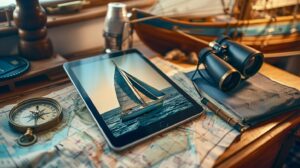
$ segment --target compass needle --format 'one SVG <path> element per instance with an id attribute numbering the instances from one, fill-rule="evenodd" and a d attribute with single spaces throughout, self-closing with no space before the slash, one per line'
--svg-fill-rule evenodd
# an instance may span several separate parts
<path id="1" fill-rule="evenodd" d="M 37 126 L 37 122 L 38 118 L 36 117 L 35 116 L 34 125 L 35 126 Z"/>
<path id="2" fill-rule="evenodd" d="M 46 119 L 41 115 L 39 115 L 39 119 L 40 118 L 44 120 Z"/>
<path id="3" fill-rule="evenodd" d="M 47 113 L 43 113 L 38 116 L 43 119 L 44 121 L 45 119 L 43 117 L 43 115 L 50 114 L 48 111 Z"/>
<path id="4" fill-rule="evenodd" d="M 38 112 L 35 111 L 29 111 L 34 115 Z"/>

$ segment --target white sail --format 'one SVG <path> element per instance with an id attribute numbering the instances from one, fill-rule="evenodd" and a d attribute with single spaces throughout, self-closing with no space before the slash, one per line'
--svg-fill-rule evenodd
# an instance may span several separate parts
<path id="1" fill-rule="evenodd" d="M 260 10 L 271 9 L 283 7 L 290 6 L 294 5 L 299 4 L 300 0 L 256 0 L 253 5 L 252 9 L 255 10 Z"/>
<path id="2" fill-rule="evenodd" d="M 115 83 L 114 83 L 116 91 L 116 94 L 122 111 L 126 111 L 136 106 L 140 106 L 144 104 L 144 102 L 141 98 L 128 80 L 123 71 L 116 66 L 115 69 L 114 79 Z"/>
<path id="3" fill-rule="evenodd" d="M 115 65 L 114 84 L 117 97 L 120 107 L 122 120 L 128 120 L 147 112 L 162 106 L 162 104 L 164 97 L 164 93 L 147 84 L 123 70 L 119 68 L 115 62 L 112 63 Z"/>
<path id="4" fill-rule="evenodd" d="M 223 14 L 224 14 L 224 9 L 228 9 L 230 12 L 234 4 L 235 0 L 158 0 L 157 2 L 150 11 L 150 13 L 157 15 L 174 16 L 199 16 L 203 17 L 212 16 Z"/>

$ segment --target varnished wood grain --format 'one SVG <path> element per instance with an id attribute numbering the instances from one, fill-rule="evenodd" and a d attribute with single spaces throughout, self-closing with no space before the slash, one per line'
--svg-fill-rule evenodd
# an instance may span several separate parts
<path id="1" fill-rule="evenodd" d="M 95 7 L 87 8 L 82 10 L 78 13 L 74 14 L 56 15 L 49 15 L 47 19 L 47 26 L 48 28 L 58 26 L 80 22 L 89 20 L 102 17 L 106 15 L 107 7 L 105 6 L 97 6 Z M 137 8 L 145 8 L 150 6 L 156 1 L 154 0 L 138 0 L 140 1 L 133 0 L 128 0 L 123 2 L 127 5 L 128 9 Z M 0 37 L 5 37 L 11 35 L 15 35 L 18 33 L 17 29 L 13 24 L 13 27 L 4 27 L 0 28 Z"/>
<path id="2" fill-rule="evenodd" d="M 29 71 L 22 75 L 18 77 L 7 80 L 1 81 L 0 84 L 0 102 L 6 101 L 8 99 L 13 99 L 16 95 L 17 97 L 22 93 L 23 95 L 26 91 L 27 94 L 29 91 L 34 91 L 44 85 L 45 87 L 58 82 L 69 81 L 66 79 L 66 75 L 63 71 L 62 66 L 67 60 L 63 57 L 58 54 L 55 54 L 54 56 L 48 59 L 44 60 L 35 61 L 31 61 L 31 66 Z M 9 92 L 5 91 L 4 87 L 9 87 L 8 90 L 10 90 Z"/>
<path id="3" fill-rule="evenodd" d="M 49 70 L 57 68 L 62 66 L 63 64 L 64 63 L 68 61 L 63 57 L 58 54 L 55 54 L 52 58 L 43 60 L 35 61 L 31 61 L 31 66 L 29 71 L 23 75 L 19 77 L 14 78 L 7 80 L 2 81 L 0 82 L 0 86 L 2 86 L 6 85 L 10 83 L 14 83 L 14 82 L 26 79 L 42 74 L 47 73 Z"/>
<path id="4" fill-rule="evenodd" d="M 217 161 L 215 167 L 268 167 L 272 166 L 274 160 L 287 135 L 291 130 L 293 128 L 300 123 L 299 111 L 292 111 L 286 113 L 246 131 L 233 143 Z M 13 96 L 7 97 L 7 101 L 0 102 L 0 107 L 12 103 L 16 103 L 29 98 L 42 96 L 71 85 L 71 84 L 67 79 L 64 81 L 58 81 L 50 83 L 38 83 L 30 88 L 19 90 L 19 94 L 14 94 Z M 267 64 L 264 64 L 260 72 L 273 80 L 295 88 L 300 89 L 300 78 L 296 76 L 284 71 Z M 147 57 L 152 57 L 155 53 L 147 48 L 141 43 L 139 42 L 134 45 L 143 52 Z M 177 65 L 179 65 L 185 68 L 193 68 L 194 66 L 182 63 Z"/>
<path id="5" fill-rule="evenodd" d="M 18 47 L 20 56 L 30 60 L 35 60 L 48 58 L 52 57 L 54 53 L 53 48 L 52 42 L 47 36 L 47 30 L 46 26 L 47 20 L 47 16 L 44 10 L 40 5 L 38 0 L 25 1 L 23 0 L 16 0 L 16 7 L 13 16 L 15 24 L 19 31 L 20 36 L 19 43 Z"/>
<path id="6" fill-rule="evenodd" d="M 134 23 L 134 28 L 140 39 L 148 46 L 159 53 L 164 54 L 169 51 L 175 48 L 178 48 L 188 53 L 191 52 L 197 52 L 201 49 L 208 46 L 207 45 L 191 39 L 184 36 L 172 30 L 169 30 L 146 24 L 142 22 Z M 245 36 L 233 39 L 240 42 L 253 47 L 263 52 L 269 52 L 271 53 L 278 52 L 295 50 L 299 50 L 300 34 L 298 33 L 287 35 L 274 35 L 270 36 L 266 35 L 258 36 Z M 226 28 L 229 24 L 231 28 L 249 25 L 256 25 L 271 24 L 271 20 L 265 19 L 243 20 L 244 21 L 225 23 L 227 22 L 203 22 L 195 23 L 184 21 L 174 19 L 165 17 L 159 18 L 171 24 L 175 25 L 179 23 L 188 26 L 193 26 L 193 29 L 197 29 L 201 30 L 202 27 L 211 28 Z M 292 22 L 293 18 L 292 16 L 286 16 L 284 17 L 278 17 L 276 23 L 280 24 Z M 198 38 L 205 40 L 209 42 L 215 40 L 218 36 L 206 36 L 192 35 Z M 152 16 L 149 14 L 147 14 L 139 10 L 134 10 L 133 14 L 133 18 L 137 18 L 136 15 L 140 12 L 147 16 Z M 300 19 L 300 14 L 296 16 Z"/>
<path id="7" fill-rule="evenodd" d="M 300 124 L 300 110 L 293 111 L 287 112 L 255 127 L 248 130 L 239 137 L 225 152 L 217 161 L 215 165 L 217 167 L 243 167 L 243 168 L 247 167 L 251 168 L 256 167 L 268 167 L 272 166 L 278 152 L 284 143 L 284 141 L 287 136 L 293 128 Z M 259 72 L 271 79 L 280 83 L 300 90 L 300 77 L 287 72 L 265 63 Z M 184 63 L 179 65 L 185 68 L 189 68 L 192 66 Z"/>

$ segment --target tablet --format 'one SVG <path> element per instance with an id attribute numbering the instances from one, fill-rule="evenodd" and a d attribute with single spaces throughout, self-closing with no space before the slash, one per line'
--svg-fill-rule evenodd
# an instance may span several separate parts
<path id="1" fill-rule="evenodd" d="M 143 140 L 186 121 L 198 115 L 203 111 L 202 107 L 198 104 L 188 95 L 136 49 L 131 49 L 125 51 L 99 55 L 77 61 L 69 62 L 64 64 L 64 68 L 72 82 L 78 91 L 111 148 L 115 150 L 121 150 L 126 148 Z"/>

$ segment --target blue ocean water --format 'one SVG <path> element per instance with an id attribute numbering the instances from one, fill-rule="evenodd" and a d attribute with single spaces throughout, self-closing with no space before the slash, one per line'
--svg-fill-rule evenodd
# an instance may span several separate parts
<path id="1" fill-rule="evenodd" d="M 135 118 L 131 120 L 125 121 L 123 122 L 121 118 L 121 109 L 117 108 L 106 113 L 102 114 L 103 119 L 111 130 L 114 136 L 118 137 L 119 136 L 129 132 L 137 129 L 141 126 L 146 126 L 150 124 L 158 121 L 168 116 L 173 115 L 174 115 L 179 112 L 189 108 L 192 107 L 192 103 L 190 102 L 181 94 L 174 88 L 173 87 L 169 87 L 161 91 L 166 95 L 165 99 L 163 103 L 163 107 L 156 110 L 151 111 Z"/>

